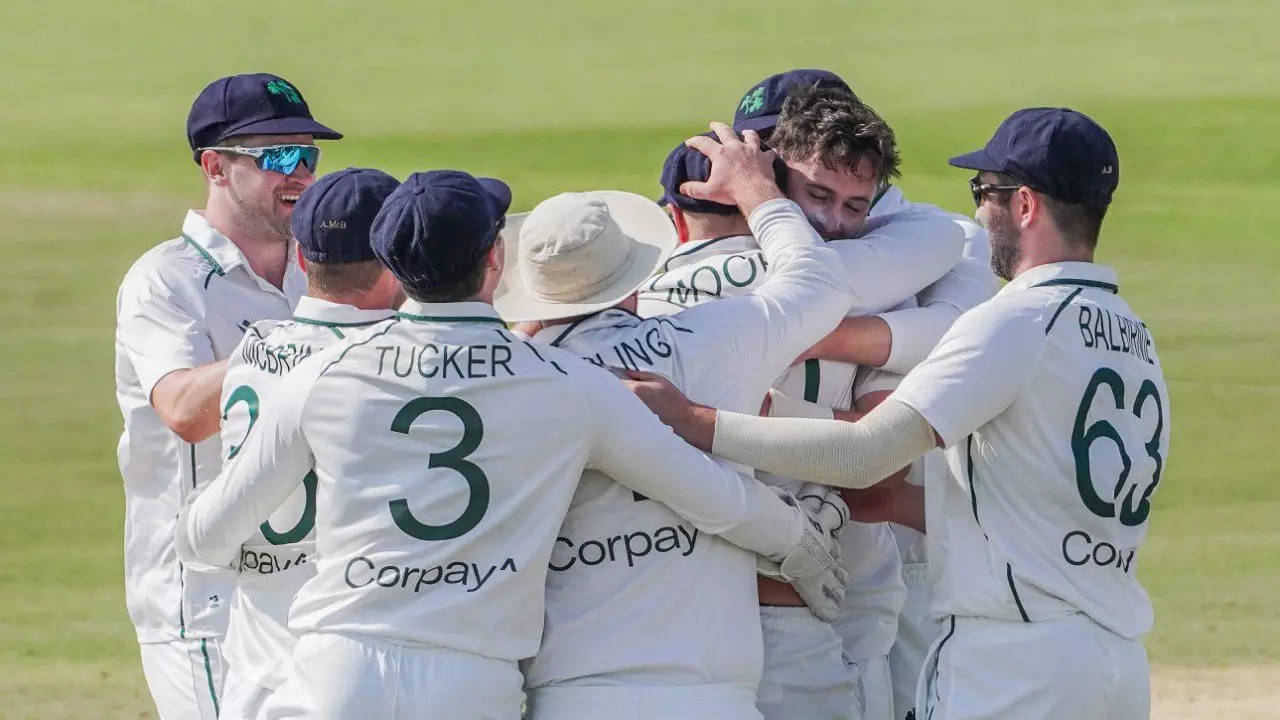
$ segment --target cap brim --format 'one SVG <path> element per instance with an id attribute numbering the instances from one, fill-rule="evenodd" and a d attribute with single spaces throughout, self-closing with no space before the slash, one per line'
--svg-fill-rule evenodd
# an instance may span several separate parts
<path id="1" fill-rule="evenodd" d="M 947 162 L 952 166 L 960 168 L 991 172 L 1000 172 L 1002 168 L 1001 164 L 997 163 L 983 148 L 972 152 L 950 158 Z"/>
<path id="2" fill-rule="evenodd" d="M 746 130 L 752 130 L 758 133 L 766 131 L 772 131 L 776 126 L 778 121 L 779 115 L 761 115 L 748 118 L 735 122 L 732 129 L 740 133 Z"/>
<path id="3" fill-rule="evenodd" d="M 265 120 L 234 128 L 223 134 L 217 142 L 221 142 L 229 137 L 247 135 L 283 135 L 306 134 L 312 135 L 315 139 L 334 140 L 341 139 L 344 135 L 311 119 L 304 117 L 288 117 Z"/>
<path id="4" fill-rule="evenodd" d="M 477 177 L 476 179 L 494 202 L 497 214 L 501 215 L 506 214 L 510 207 L 512 200 L 512 193 L 509 186 L 504 182 L 495 178 L 483 177 Z"/>
<path id="5" fill-rule="evenodd" d="M 641 287 L 666 260 L 678 245 L 678 237 L 669 215 L 651 200 L 633 193 L 618 191 L 595 191 L 586 194 L 603 200 L 608 206 L 611 215 L 623 232 L 637 243 L 630 266 L 613 283 L 590 297 L 571 303 L 549 301 L 534 293 L 519 277 L 517 260 L 520 229 L 529 213 L 508 214 L 503 234 L 505 260 L 502 279 L 494 294 L 494 306 L 506 322 L 553 320 L 589 314 L 615 306 Z"/>

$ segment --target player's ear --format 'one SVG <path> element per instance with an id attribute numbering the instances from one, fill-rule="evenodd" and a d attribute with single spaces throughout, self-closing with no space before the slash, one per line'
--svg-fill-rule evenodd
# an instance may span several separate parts
<path id="1" fill-rule="evenodd" d="M 207 182 L 222 185 L 227 183 L 227 171 L 228 169 L 226 159 L 219 152 L 212 150 L 204 150 L 200 156 L 200 164 Z"/>
<path id="2" fill-rule="evenodd" d="M 1048 210 L 1036 192 L 1025 185 L 1017 189 L 1012 197 L 1010 210 L 1012 218 L 1020 228 L 1026 229 L 1036 220 L 1036 216 Z"/>

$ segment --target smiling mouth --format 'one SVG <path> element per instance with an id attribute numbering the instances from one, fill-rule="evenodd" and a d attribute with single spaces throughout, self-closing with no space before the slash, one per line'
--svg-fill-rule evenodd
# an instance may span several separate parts
<path id="1" fill-rule="evenodd" d="M 287 207 L 292 208 L 296 203 L 300 197 L 300 193 L 283 193 L 278 196 L 278 200 Z"/>

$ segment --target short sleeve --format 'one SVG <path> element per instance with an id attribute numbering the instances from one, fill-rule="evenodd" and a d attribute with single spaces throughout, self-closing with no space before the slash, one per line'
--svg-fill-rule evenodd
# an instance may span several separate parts
<path id="1" fill-rule="evenodd" d="M 1021 392 L 1032 372 L 1045 341 L 1042 325 L 1043 304 L 1033 297 L 1028 298 L 1012 295 L 990 301 L 961 316 L 926 359 L 906 376 L 891 397 L 913 408 L 923 416 L 949 447 L 1008 408 Z"/>
<path id="2" fill-rule="evenodd" d="M 216 360 L 211 341 L 201 317 L 189 301 L 183 298 L 171 288 L 145 273 L 129 273 L 120 289 L 117 306 L 117 340 L 125 351 L 148 399 L 156 383 L 167 374 L 176 370 L 198 367 Z"/>

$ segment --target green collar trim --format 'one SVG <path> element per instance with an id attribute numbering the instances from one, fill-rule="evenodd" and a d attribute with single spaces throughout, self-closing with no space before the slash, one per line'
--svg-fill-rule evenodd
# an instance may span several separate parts
<path id="1" fill-rule="evenodd" d="M 1057 278 L 1032 285 L 1031 287 L 1038 287 L 1068 285 L 1073 285 L 1098 288 L 1106 290 L 1114 294 L 1118 294 L 1118 286 L 1115 284 L 1092 280 L 1083 279 L 1061 278 Z"/>
<path id="2" fill-rule="evenodd" d="M 413 321 L 426 322 L 439 322 L 448 323 L 459 322 L 492 323 L 505 327 L 505 322 L 498 318 L 478 316 L 430 316 L 418 315 L 401 312 L 396 312 L 395 316 Z"/>
<path id="3" fill-rule="evenodd" d="M 333 322 L 303 317 L 295 315 L 292 319 L 296 322 L 307 324 L 333 328 L 350 327 L 364 327 L 372 325 L 389 318 L 359 322 Z"/>
<path id="4" fill-rule="evenodd" d="M 184 232 L 182 236 L 185 242 L 195 249 L 212 268 L 213 272 L 219 276 L 225 276 L 225 271 L 222 267 L 205 248 Z"/>

